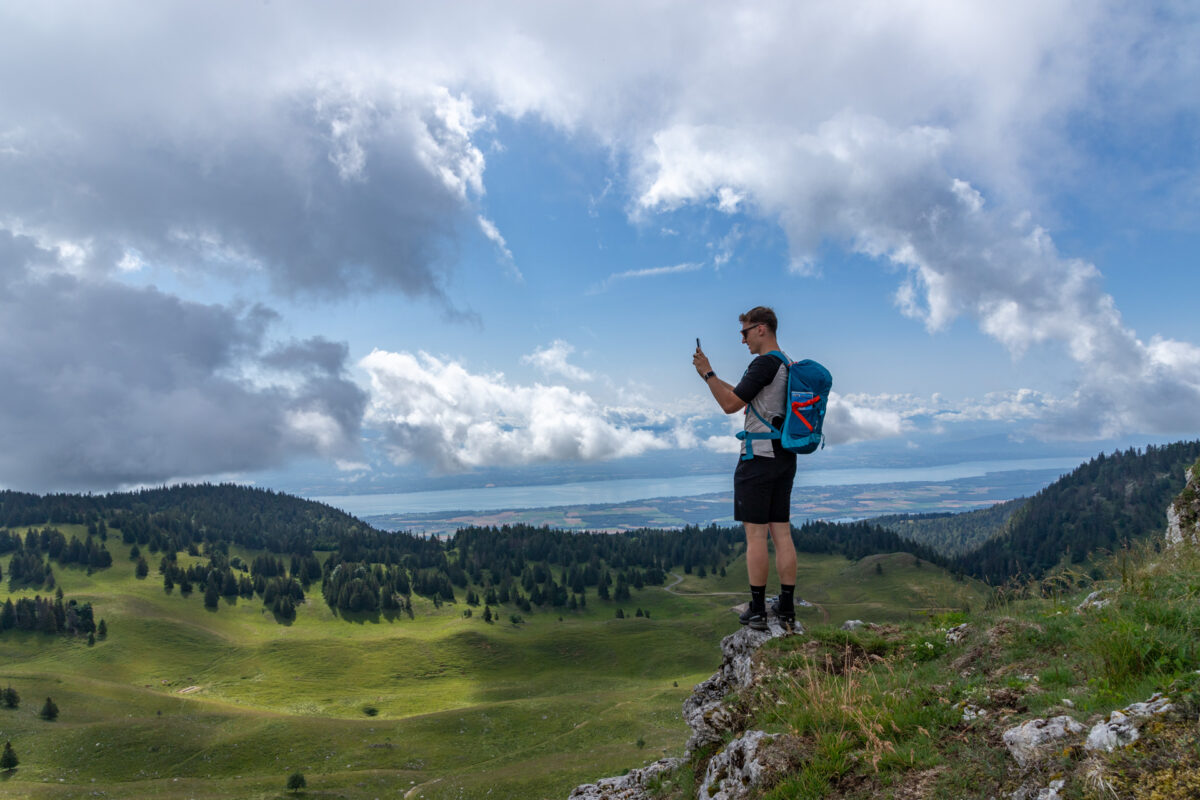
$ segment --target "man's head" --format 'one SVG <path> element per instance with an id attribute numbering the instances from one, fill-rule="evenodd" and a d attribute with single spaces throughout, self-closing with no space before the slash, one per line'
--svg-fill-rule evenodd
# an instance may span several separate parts
<path id="1" fill-rule="evenodd" d="M 742 326 L 742 338 L 746 343 L 751 353 L 761 355 L 773 349 L 778 349 L 776 338 L 777 318 L 773 310 L 767 307 L 758 306 L 743 314 L 739 315 L 739 320 Z"/>
<path id="2" fill-rule="evenodd" d="M 753 324 L 765 324 L 773 336 L 777 331 L 777 316 L 771 308 L 762 306 L 758 306 L 750 310 L 739 316 L 739 320 L 745 328 Z"/>

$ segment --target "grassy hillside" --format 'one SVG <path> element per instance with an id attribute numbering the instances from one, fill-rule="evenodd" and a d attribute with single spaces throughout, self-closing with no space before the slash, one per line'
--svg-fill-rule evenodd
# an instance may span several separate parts
<path id="1" fill-rule="evenodd" d="M 603 602 L 589 592 L 585 610 L 523 613 L 504 606 L 494 624 L 483 623 L 481 606 L 464 619 L 465 602 L 435 606 L 414 595 L 415 615 L 336 617 L 313 591 L 292 624 L 279 624 L 259 600 L 222 599 L 216 612 L 205 608 L 200 594 L 165 593 L 157 573 L 137 579 L 126 547 L 109 537 L 115 565 L 98 571 L 55 566 L 57 581 L 67 598 L 92 603 L 110 634 L 89 648 L 85 640 L 12 630 L 0 636 L 0 688 L 11 685 L 22 698 L 18 710 L 0 709 L 0 739 L 11 740 L 21 765 L 0 779 L 0 796 L 37 798 L 114 797 L 199 798 L 282 798 L 287 777 L 297 770 L 307 776 L 307 797 L 396 797 L 401 788 L 415 798 L 564 797 L 573 786 L 682 749 L 687 732 L 679 717 L 680 702 L 718 664 L 717 641 L 737 625 L 728 607 L 744 599 L 744 561 L 731 561 L 724 577 L 688 575 L 671 592 L 656 586 L 634 591 L 627 603 Z M 902 554 L 855 563 L 842 556 L 801 557 L 801 592 L 820 607 L 807 610 L 815 618 L 909 618 L 925 607 L 981 603 L 979 588 L 955 582 L 943 571 Z M 48 695 L 62 710 L 56 722 L 41 721 L 36 714 Z M 229 554 L 250 561 L 257 552 L 233 547 Z M 59 526 L 70 536 L 85 536 L 84 526 Z M 202 559 L 179 553 L 180 565 Z"/>
<path id="2" fill-rule="evenodd" d="M 1193 548 L 1166 556 L 1147 544 L 1121 555 L 1111 570 L 1125 577 L 1102 584 L 1057 582 L 1042 594 L 1035 589 L 970 614 L 956 612 L 918 622 L 874 625 L 850 633 L 829 625 L 813 625 L 806 636 L 775 640 L 763 647 L 766 681 L 732 700 L 751 721 L 746 726 L 780 734 L 772 759 L 776 772 L 751 796 L 765 800 L 911 800 L 915 798 L 993 798 L 1048 785 L 1053 778 L 1067 781 L 1060 797 L 1073 800 L 1176 799 L 1200 796 L 1200 608 L 1195 601 L 1200 579 L 1200 550 Z M 1161 691 L 1171 698 L 1176 711 L 1146 724 L 1134 746 L 1097 754 L 1082 749 L 1083 733 L 1051 750 L 1032 769 L 1020 771 L 1000 741 L 1003 732 L 1031 719 L 1067 715 L 1088 729 L 1111 712 Z M 667 800 L 692 798 L 710 749 L 662 782 L 657 796 Z M 1074 608 L 1088 593 L 1103 588 L 1110 605 L 1078 613 Z M 951 627 L 966 623 L 955 641 L 946 636 Z"/>
<path id="3" fill-rule="evenodd" d="M 960 513 L 906 514 L 878 516 L 869 520 L 874 524 L 895 532 L 908 540 L 931 548 L 943 556 L 960 556 L 976 549 L 989 540 L 1003 533 L 1014 513 L 1027 502 L 1027 498 L 1017 498 L 984 508 Z"/>

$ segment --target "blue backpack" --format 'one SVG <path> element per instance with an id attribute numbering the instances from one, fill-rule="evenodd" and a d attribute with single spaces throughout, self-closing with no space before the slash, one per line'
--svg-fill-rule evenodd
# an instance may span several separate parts
<path id="1" fill-rule="evenodd" d="M 824 436 L 822 430 L 832 379 L 830 372 L 818 362 L 809 359 L 793 362 L 781 351 L 771 351 L 769 355 L 778 356 L 788 368 L 786 401 L 781 428 L 776 428 L 759 414 L 750 403 L 747 407 L 771 431 L 767 432 L 739 432 L 736 437 L 746 441 L 746 453 L 741 460 L 753 459 L 752 439 L 779 439 L 783 450 L 799 454 L 809 454 L 824 446 Z"/>

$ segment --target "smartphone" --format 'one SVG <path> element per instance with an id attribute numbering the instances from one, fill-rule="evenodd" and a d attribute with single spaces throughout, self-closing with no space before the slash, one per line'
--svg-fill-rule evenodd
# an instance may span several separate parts
<path id="1" fill-rule="evenodd" d="M 696 348 L 698 352 L 701 349 L 700 340 L 697 336 L 696 341 Z"/>

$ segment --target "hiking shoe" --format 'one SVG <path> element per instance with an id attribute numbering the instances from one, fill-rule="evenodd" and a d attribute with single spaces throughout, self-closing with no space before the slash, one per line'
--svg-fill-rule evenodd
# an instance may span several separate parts
<path id="1" fill-rule="evenodd" d="M 794 606 L 786 609 L 781 607 L 779 599 L 775 598 L 771 603 L 770 608 L 771 613 L 775 614 L 782 622 L 789 626 L 793 625 L 795 621 L 795 615 Z"/>
<path id="2" fill-rule="evenodd" d="M 749 606 L 739 616 L 740 623 L 753 629 L 763 631 L 767 630 L 767 619 L 765 611 L 758 611 Z"/>

